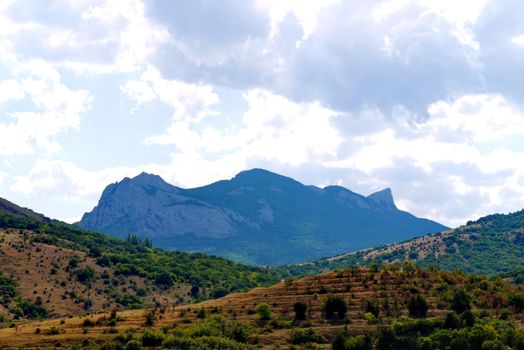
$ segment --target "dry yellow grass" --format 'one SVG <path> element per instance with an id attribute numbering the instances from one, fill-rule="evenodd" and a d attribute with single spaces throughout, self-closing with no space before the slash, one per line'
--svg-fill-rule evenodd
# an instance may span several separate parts
<path id="1" fill-rule="evenodd" d="M 154 312 L 156 319 L 153 328 L 159 329 L 163 326 L 187 327 L 199 321 L 197 311 L 203 307 L 208 315 L 216 311 L 228 319 L 255 325 L 261 325 L 254 310 L 257 305 L 264 303 L 271 305 L 274 317 L 289 321 L 294 319 L 293 302 L 300 301 L 307 303 L 309 307 L 307 314 L 308 321 L 313 329 L 329 337 L 333 336 L 345 328 L 343 321 L 330 321 L 323 318 L 322 309 L 326 299 L 330 295 L 335 294 L 345 299 L 348 305 L 348 318 L 350 322 L 347 327 L 348 334 L 360 334 L 365 331 L 375 329 L 377 325 L 366 321 L 363 316 L 366 300 L 374 300 L 382 305 L 388 300 L 393 310 L 393 303 L 398 303 L 398 312 L 402 315 L 408 314 L 405 304 L 407 298 L 415 289 L 425 297 L 430 307 L 428 318 L 442 318 L 451 311 L 439 305 L 439 295 L 435 294 L 433 287 L 446 278 L 452 278 L 456 289 L 468 283 L 466 276 L 446 275 L 424 271 L 417 271 L 411 276 L 401 271 L 396 270 L 373 272 L 355 269 L 328 273 L 318 276 L 312 276 L 293 281 L 284 281 L 268 288 L 257 288 L 245 293 L 234 293 L 220 299 L 206 301 L 201 303 L 174 307 L 169 305 L 147 310 L 118 311 L 119 320 L 114 327 L 108 326 L 106 321 L 110 318 L 109 313 L 100 313 L 82 317 L 63 318 L 52 320 L 19 324 L 18 327 L 0 330 L 0 348 L 15 349 L 22 345 L 27 349 L 40 349 L 62 347 L 85 340 L 109 339 L 115 337 L 115 332 L 123 332 L 128 329 L 134 329 L 140 334 L 145 328 L 145 312 Z M 277 329 L 265 334 L 260 334 L 257 338 L 262 349 L 270 349 L 277 345 L 283 346 L 289 343 L 291 329 Z M 101 325 L 85 328 L 83 324 L 86 318 Z M 49 334 L 53 326 L 58 330 L 58 334 Z M 477 298 L 490 298 L 488 293 Z M 330 344 L 324 344 L 326 349 Z"/>
<path id="2" fill-rule="evenodd" d="M 86 312 L 83 301 L 90 300 L 92 304 L 90 311 L 95 311 L 105 310 L 117 307 L 114 299 L 104 291 L 116 280 L 119 285 L 112 288 L 119 294 L 134 294 L 133 289 L 146 288 L 151 291 L 145 298 L 145 304 L 152 306 L 158 302 L 164 304 L 173 304 L 177 302 L 179 296 L 186 296 L 191 286 L 182 285 L 167 291 L 159 289 L 144 279 L 136 276 L 116 276 L 112 268 L 98 266 L 95 259 L 88 256 L 85 252 L 62 248 L 46 244 L 32 242 L 30 238 L 36 234 L 32 231 L 27 231 L 15 229 L 0 229 L 0 272 L 6 276 L 13 276 L 18 280 L 19 292 L 22 298 L 34 301 L 39 297 L 47 311 L 53 316 L 63 316 L 74 315 Z M 74 255 L 80 259 L 79 268 L 89 267 L 93 268 L 99 277 L 102 273 L 107 274 L 108 279 L 96 278 L 90 286 L 83 285 L 70 273 L 66 269 L 70 260 Z M 0 312 L 6 313 L 4 309 L 0 306 Z"/>

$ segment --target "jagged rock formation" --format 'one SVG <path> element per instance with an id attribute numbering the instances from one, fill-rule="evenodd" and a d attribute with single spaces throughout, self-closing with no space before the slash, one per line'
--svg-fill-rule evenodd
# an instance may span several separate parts
<path id="1" fill-rule="evenodd" d="M 143 173 L 132 179 L 127 178 L 106 188 L 93 211 L 84 215 L 79 226 L 123 237 L 131 233 L 151 237 L 157 246 L 186 251 L 198 251 L 227 257 L 237 261 L 259 264 L 275 264 L 296 262 L 360 249 L 407 239 L 418 235 L 441 231 L 446 227 L 430 220 L 420 219 L 396 208 L 389 188 L 366 197 L 339 186 L 329 186 L 323 189 L 313 186 L 306 186 L 292 179 L 259 168 L 241 172 L 231 180 L 223 180 L 200 188 L 184 189 L 168 184 L 158 176 Z"/>

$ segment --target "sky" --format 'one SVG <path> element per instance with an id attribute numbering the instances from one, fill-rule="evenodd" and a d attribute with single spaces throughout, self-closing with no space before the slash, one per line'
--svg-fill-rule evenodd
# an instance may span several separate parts
<path id="1" fill-rule="evenodd" d="M 0 5 L 0 196 L 53 218 L 74 222 L 96 205 L 104 186 L 144 171 L 162 176 L 168 182 L 188 189 L 231 177 L 243 170 L 260 167 L 294 178 L 307 185 L 340 185 L 366 195 L 390 186 L 399 208 L 453 227 L 490 213 L 515 211 L 524 208 L 524 2 L 517 0 L 367 0 L 188 0 L 1 0 Z"/>

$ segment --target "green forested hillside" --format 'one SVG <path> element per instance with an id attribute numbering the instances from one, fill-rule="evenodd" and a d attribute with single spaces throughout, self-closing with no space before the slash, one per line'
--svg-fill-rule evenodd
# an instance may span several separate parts
<path id="1" fill-rule="evenodd" d="M 195 297 L 202 298 L 222 296 L 232 291 L 246 290 L 261 285 L 268 285 L 277 281 L 280 276 L 277 271 L 247 266 L 235 263 L 225 259 L 197 253 L 193 254 L 152 248 L 149 241 L 142 242 L 139 237 L 131 237 L 125 241 L 107 235 L 86 230 L 58 221 L 40 222 L 6 214 L 1 214 L 0 219 L 0 228 L 5 228 L 29 230 L 28 238 L 32 242 L 49 244 L 57 247 L 73 249 L 77 251 L 85 251 L 88 255 L 96 260 L 97 265 L 104 267 L 112 267 L 116 274 L 128 276 L 142 276 L 160 288 L 167 288 L 177 284 L 184 283 L 192 285 L 192 292 Z"/>
<path id="2" fill-rule="evenodd" d="M 412 260 L 421 266 L 433 265 L 443 269 L 450 270 L 459 269 L 468 273 L 491 275 L 498 275 L 502 274 L 516 279 L 522 276 L 522 270 L 524 266 L 524 210 L 513 213 L 489 215 L 478 220 L 469 222 L 465 225 L 455 229 L 432 235 L 421 237 L 395 244 L 327 259 L 320 259 L 313 262 L 292 267 L 294 273 L 310 273 L 356 265 L 357 264 L 368 265 L 374 262 L 378 264 L 401 262 L 405 260 Z M 520 273 L 516 271 L 520 269 Z"/>

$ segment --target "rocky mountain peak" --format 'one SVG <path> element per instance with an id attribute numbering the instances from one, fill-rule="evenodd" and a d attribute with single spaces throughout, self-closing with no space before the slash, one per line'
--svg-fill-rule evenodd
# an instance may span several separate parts
<path id="1" fill-rule="evenodd" d="M 383 206 L 390 208 L 396 208 L 393 197 L 392 192 L 390 188 L 386 188 L 382 190 L 374 193 L 366 197 L 373 200 L 377 203 Z"/>

